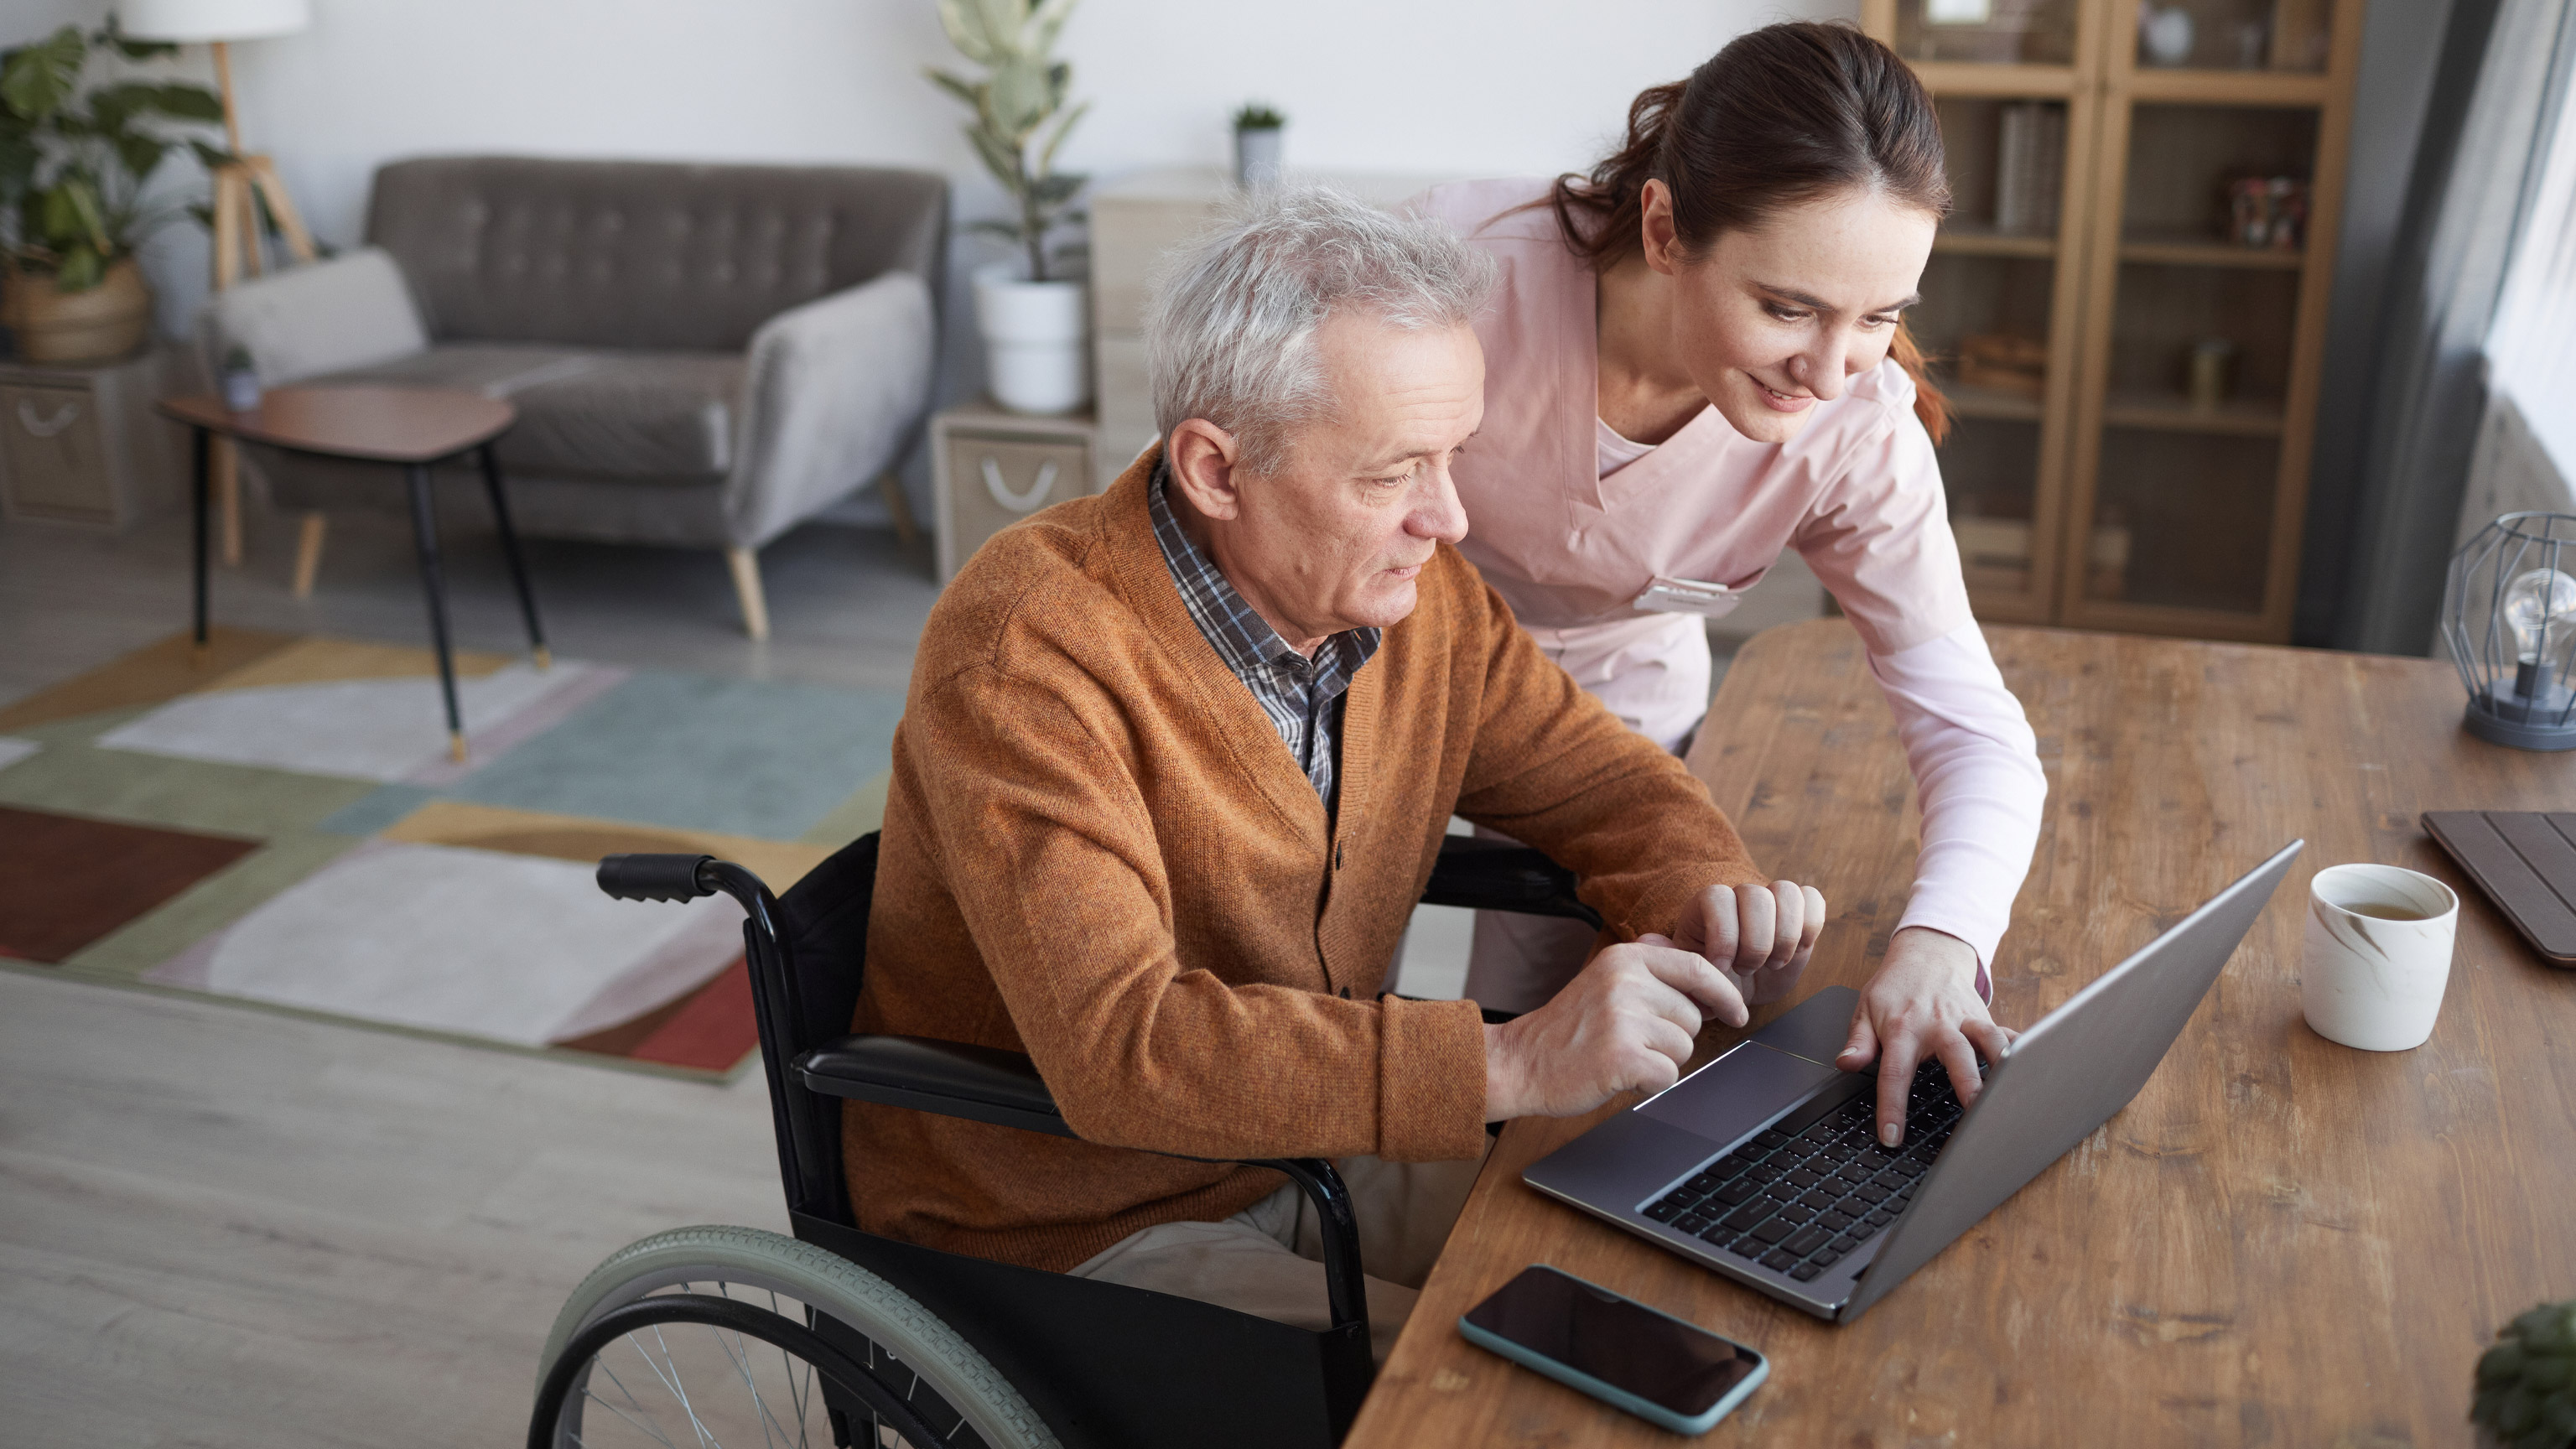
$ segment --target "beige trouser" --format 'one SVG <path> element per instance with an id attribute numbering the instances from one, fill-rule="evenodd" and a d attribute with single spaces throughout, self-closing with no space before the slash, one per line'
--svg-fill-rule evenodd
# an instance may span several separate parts
<path id="1" fill-rule="evenodd" d="M 1314 1331 L 1330 1327 L 1318 1216 L 1310 1200 L 1292 1183 L 1222 1222 L 1180 1221 L 1139 1230 L 1072 1270 L 1072 1274 L 1204 1301 Z M 1425 1163 L 1394 1163 L 1370 1156 L 1335 1161 L 1353 1200 L 1364 1266 L 1373 1352 L 1382 1364 L 1407 1318 L 1482 1165 L 1481 1159 Z"/>

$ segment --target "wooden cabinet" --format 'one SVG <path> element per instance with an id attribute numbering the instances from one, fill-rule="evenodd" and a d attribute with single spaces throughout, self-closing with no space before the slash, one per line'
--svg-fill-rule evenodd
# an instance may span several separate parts
<path id="1" fill-rule="evenodd" d="M 944 585 L 989 537 L 1045 507 L 1098 491 L 1101 483 L 1095 461 L 1096 427 L 1088 417 L 1036 417 L 1012 413 L 986 403 L 941 411 L 931 423 L 937 570 Z"/>
<path id="2" fill-rule="evenodd" d="M 119 529 L 175 501 L 182 487 L 180 430 L 152 413 L 151 404 L 160 391 L 167 358 L 157 351 L 96 368 L 0 362 L 0 509 L 10 519 L 80 524 Z"/>
<path id="3" fill-rule="evenodd" d="M 1904 55 L 1933 92 L 1942 117 L 1956 210 L 1936 241 L 1912 327 L 1938 363 L 1959 420 L 1941 454 L 1953 521 L 1982 618 L 2218 638 L 2288 639 L 2362 16 L 2362 0 L 1865 0 L 1864 27 Z"/>

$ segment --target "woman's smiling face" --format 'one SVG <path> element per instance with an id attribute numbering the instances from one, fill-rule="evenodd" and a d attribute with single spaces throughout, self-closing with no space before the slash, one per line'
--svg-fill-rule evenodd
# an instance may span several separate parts
<path id="1" fill-rule="evenodd" d="M 1712 404 L 1744 435 L 1759 442 L 1785 442 L 1798 434 L 1820 403 L 1840 396 L 1848 378 L 1877 366 L 1889 353 L 1903 309 L 1913 305 L 1938 223 L 1934 215 L 1871 189 L 1848 189 L 1785 207 L 1759 228 L 1723 233 L 1701 253 L 1691 256 L 1675 244 L 1669 192 L 1660 181 L 1648 181 L 1644 197 L 1645 252 L 1648 265 L 1674 279 L 1673 339 L 1682 365 Z"/>

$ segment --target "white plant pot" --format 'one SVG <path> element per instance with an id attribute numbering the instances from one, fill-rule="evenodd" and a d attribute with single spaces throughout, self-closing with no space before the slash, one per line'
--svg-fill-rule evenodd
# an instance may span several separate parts
<path id="1" fill-rule="evenodd" d="M 1279 184 L 1283 175 L 1283 129 L 1277 127 L 1237 128 L 1234 134 L 1236 181 L 1238 187 L 1248 190 Z"/>
<path id="2" fill-rule="evenodd" d="M 989 386 L 995 399 L 1011 411 L 1043 415 L 1078 411 L 1090 399 L 1085 285 L 1076 281 L 1027 282 L 1018 263 L 999 263 L 979 268 L 972 274 L 979 330 L 986 347 Z"/>

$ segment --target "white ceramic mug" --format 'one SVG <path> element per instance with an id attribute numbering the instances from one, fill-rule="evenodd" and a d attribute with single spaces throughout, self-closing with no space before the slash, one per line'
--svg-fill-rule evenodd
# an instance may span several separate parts
<path id="1" fill-rule="evenodd" d="M 2458 907 L 2456 895 L 2438 880 L 2407 869 L 2376 864 L 2346 864 L 2320 870 L 2311 882 L 2302 976 L 2303 1011 L 2309 1026 L 2326 1039 L 2363 1050 L 2396 1051 L 2420 1046 L 2433 1031 L 2450 969 Z"/>

